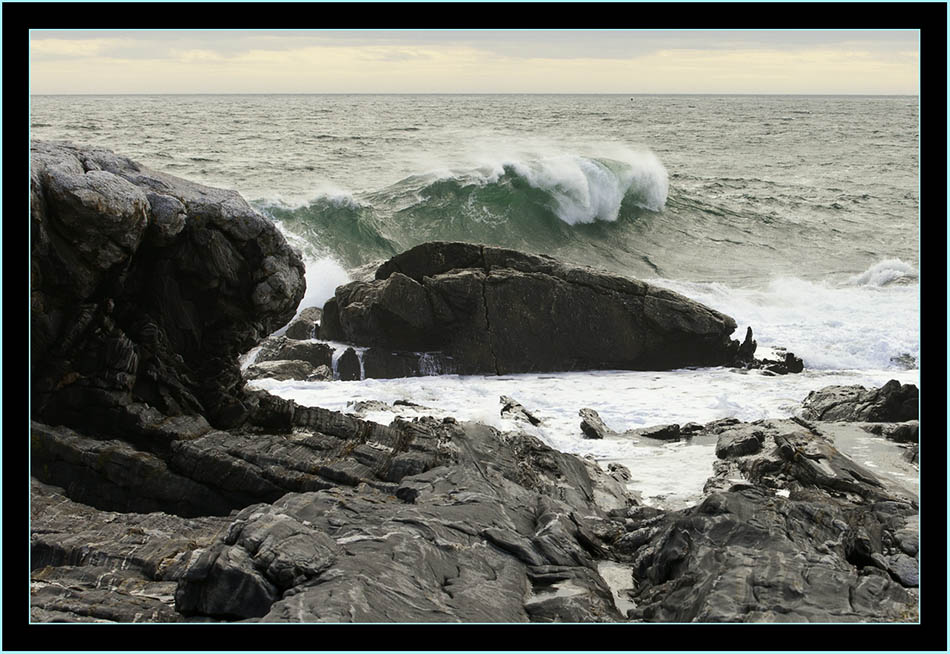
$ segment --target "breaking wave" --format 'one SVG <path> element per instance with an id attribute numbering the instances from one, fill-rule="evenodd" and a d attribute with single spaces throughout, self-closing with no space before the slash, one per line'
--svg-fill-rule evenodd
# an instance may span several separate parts
<path id="1" fill-rule="evenodd" d="M 275 201 L 257 202 L 260 209 L 290 230 L 336 254 L 347 266 L 354 266 L 389 256 L 427 240 L 464 240 L 538 251 L 554 251 L 568 244 L 588 240 L 608 241 L 617 228 L 610 225 L 637 220 L 638 216 L 663 211 L 669 189 L 666 169 L 652 153 L 635 153 L 623 159 L 590 158 L 572 154 L 488 162 L 466 170 L 445 170 L 410 176 L 380 190 L 360 194 L 322 193 L 303 206 L 289 206 Z"/>

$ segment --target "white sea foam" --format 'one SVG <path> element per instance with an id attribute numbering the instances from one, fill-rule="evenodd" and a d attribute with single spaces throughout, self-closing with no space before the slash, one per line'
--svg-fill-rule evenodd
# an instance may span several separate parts
<path id="1" fill-rule="evenodd" d="M 343 188 L 328 181 L 320 181 L 316 185 L 293 192 L 284 192 L 279 195 L 266 195 L 258 194 L 258 198 L 251 202 L 252 206 L 259 208 L 276 207 L 291 211 L 304 208 L 318 202 L 325 202 L 334 206 L 357 209 L 363 206 L 352 191 Z"/>
<path id="2" fill-rule="evenodd" d="M 325 302 L 333 296 L 336 288 L 351 281 L 347 272 L 340 263 L 330 256 L 316 259 L 305 259 L 307 289 L 304 297 L 301 301 L 298 312 L 305 308 L 314 306 L 322 308 Z"/>
<path id="3" fill-rule="evenodd" d="M 793 278 L 775 278 L 763 289 L 733 288 L 720 283 L 695 283 L 658 279 L 650 280 L 734 317 L 739 326 L 734 337 L 742 339 L 747 325 L 751 326 L 760 347 L 784 347 L 803 358 L 806 368 L 826 370 L 859 369 L 885 369 L 895 367 L 891 359 L 906 354 L 920 360 L 920 324 L 919 289 L 918 285 L 859 286 L 814 282 Z"/>
<path id="4" fill-rule="evenodd" d="M 849 279 L 849 284 L 860 286 L 885 286 L 899 280 L 906 283 L 916 281 L 918 277 L 918 271 L 912 266 L 899 259 L 887 259 L 871 266 L 864 272 Z"/>
<path id="5" fill-rule="evenodd" d="M 291 230 L 286 229 L 279 220 L 274 220 L 275 224 L 290 244 L 300 252 L 304 260 L 306 287 L 305 295 L 299 304 L 296 315 L 300 314 L 307 307 L 323 307 L 326 301 L 333 296 L 337 287 L 351 281 L 350 277 L 346 270 L 336 258 L 318 251 L 313 244 Z M 274 333 L 279 336 L 285 331 L 286 326 Z"/>
<path id="6" fill-rule="evenodd" d="M 357 382 L 315 382 L 256 380 L 251 385 L 302 404 L 347 412 L 349 401 L 378 400 L 391 403 L 402 398 L 428 408 L 422 414 L 482 422 L 501 430 L 524 429 L 560 451 L 592 456 L 603 465 L 618 461 L 632 470 L 631 489 L 641 493 L 646 501 L 668 507 L 686 506 L 699 498 L 704 481 L 712 474 L 715 440 L 698 438 L 690 442 L 667 443 L 631 438 L 583 439 L 578 411 L 586 407 L 595 409 L 609 427 L 617 431 L 667 423 L 705 422 L 729 416 L 748 421 L 769 417 L 787 417 L 794 414 L 809 391 L 833 384 L 858 384 L 878 387 L 893 377 L 904 383 L 919 383 L 918 371 L 807 371 L 802 374 L 770 377 L 752 371 L 745 374 L 722 368 L 657 372 L 604 371 L 496 376 L 463 376 L 453 375 L 384 380 L 370 379 Z M 535 427 L 500 416 L 500 395 L 514 397 L 543 422 Z M 393 412 L 370 412 L 365 417 L 385 425 L 393 419 Z M 410 408 L 399 407 L 408 416 L 421 415 Z"/>

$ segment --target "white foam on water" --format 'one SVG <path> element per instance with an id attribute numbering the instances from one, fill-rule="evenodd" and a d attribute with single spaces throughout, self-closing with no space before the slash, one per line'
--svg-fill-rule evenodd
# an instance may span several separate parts
<path id="1" fill-rule="evenodd" d="M 907 354 L 920 361 L 920 314 L 918 285 L 841 285 L 785 277 L 771 280 L 765 288 L 755 289 L 733 288 L 721 283 L 701 283 L 656 279 L 649 281 L 673 290 L 733 317 L 738 325 L 734 338 L 743 339 L 746 326 L 751 326 L 760 347 L 783 346 L 803 359 L 806 368 L 826 370 L 898 368 L 890 359 Z"/>
<path id="2" fill-rule="evenodd" d="M 704 482 L 712 473 L 715 441 L 709 438 L 669 443 L 642 438 L 583 439 L 578 409 L 594 408 L 609 428 L 619 432 L 639 427 L 673 423 L 704 422 L 731 416 L 744 421 L 795 415 L 808 392 L 833 384 L 855 384 L 878 387 L 894 377 L 903 383 L 920 383 L 917 370 L 809 371 L 796 375 L 766 376 L 756 372 L 741 373 L 724 368 L 658 372 L 605 371 L 509 375 L 500 377 L 451 375 L 381 380 L 318 382 L 255 380 L 248 384 L 301 404 L 346 412 L 348 401 L 377 400 L 389 403 L 402 399 L 433 408 L 419 413 L 408 407 L 398 407 L 403 415 L 454 416 L 457 420 L 482 422 L 503 431 L 524 430 L 556 449 L 581 456 L 590 455 L 604 466 L 615 461 L 628 467 L 633 477 L 630 488 L 641 493 L 645 501 L 669 508 L 685 507 L 699 499 Z M 512 396 L 543 422 L 538 427 L 500 416 L 500 395 Z M 387 425 L 394 416 L 388 412 L 373 412 L 366 417 Z"/>
<path id="3" fill-rule="evenodd" d="M 308 207 L 314 203 L 322 201 L 338 207 L 359 208 L 364 205 L 355 197 L 354 192 L 335 184 L 328 180 L 319 180 L 308 188 L 299 190 L 293 193 L 285 191 L 279 195 L 255 194 L 256 199 L 251 202 L 252 206 L 259 208 L 278 207 L 291 211 Z"/>
<path id="4" fill-rule="evenodd" d="M 298 315 L 304 308 L 313 307 L 318 307 L 322 308 L 326 301 L 334 295 L 336 288 L 351 281 L 349 274 L 338 261 L 330 257 L 314 259 L 305 259 L 307 289 L 298 309 Z"/>

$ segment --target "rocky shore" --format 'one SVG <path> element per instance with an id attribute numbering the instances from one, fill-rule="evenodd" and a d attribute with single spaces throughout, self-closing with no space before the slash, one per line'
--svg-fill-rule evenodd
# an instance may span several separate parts
<path id="1" fill-rule="evenodd" d="M 836 447 L 837 439 L 854 430 L 889 441 L 917 465 L 917 388 L 892 382 L 879 389 L 830 387 L 807 396 L 799 419 L 656 426 L 636 431 L 639 438 L 715 437 L 717 459 L 698 505 L 674 512 L 636 500 L 627 469 L 556 451 L 525 431 L 500 431 L 486 424 L 419 415 L 382 425 L 350 414 L 302 405 L 244 386 L 251 378 L 354 379 L 452 372 L 480 373 L 728 365 L 783 374 L 802 370 L 793 353 L 773 362 L 755 359 L 751 327 L 742 343 L 730 339 L 735 320 L 669 291 L 539 256 L 470 244 L 430 242 L 377 266 L 374 279 L 343 285 L 325 306 L 295 314 L 305 289 L 303 263 L 276 229 L 234 193 L 205 187 L 145 168 L 110 151 L 34 142 L 31 166 L 31 619 L 35 622 L 580 622 L 915 622 L 918 618 L 918 499 L 915 492 L 854 462 Z M 623 439 L 588 408 L 578 418 L 577 435 Z M 532 408 L 502 396 L 499 411 L 532 425 Z M 238 357 L 257 346 L 261 348 L 243 371 Z"/>

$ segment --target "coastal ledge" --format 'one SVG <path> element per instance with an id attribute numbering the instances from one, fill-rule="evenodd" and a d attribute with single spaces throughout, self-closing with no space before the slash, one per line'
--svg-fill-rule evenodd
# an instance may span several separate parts
<path id="1" fill-rule="evenodd" d="M 292 429 L 209 431 L 165 428 L 171 454 L 151 457 L 127 444 L 82 437 L 68 430 L 33 423 L 35 477 L 59 473 L 58 484 L 32 482 L 32 614 L 35 620 L 96 621 L 423 622 L 914 622 L 917 618 L 919 502 L 914 493 L 848 458 L 833 445 L 844 424 L 794 419 L 743 422 L 729 418 L 693 427 L 694 437 L 715 435 L 717 459 L 697 505 L 671 512 L 641 503 L 627 487 L 632 474 L 616 463 L 605 471 L 592 460 L 558 452 L 523 431 L 502 432 L 481 424 L 425 417 L 425 407 L 414 407 L 415 419 L 396 417 L 386 426 L 264 395 L 260 399 L 296 427 Z M 855 424 L 869 436 L 899 432 L 900 423 Z M 153 506 L 120 510 L 115 504 L 133 496 Z M 69 484 L 63 471 L 85 468 L 82 485 Z M 95 488 L 95 478 L 108 493 L 78 495 Z"/>

